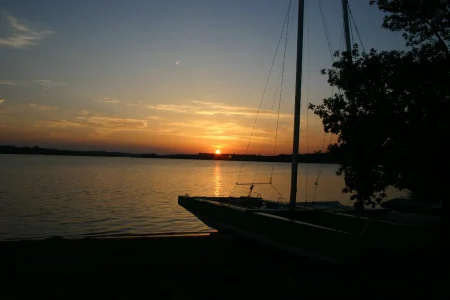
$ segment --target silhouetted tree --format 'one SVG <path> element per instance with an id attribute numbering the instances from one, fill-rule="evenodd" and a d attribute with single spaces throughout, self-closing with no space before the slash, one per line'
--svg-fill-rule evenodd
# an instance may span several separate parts
<path id="1" fill-rule="evenodd" d="M 387 15 L 384 19 L 383 27 L 396 31 L 403 31 L 408 46 L 413 48 L 409 51 L 377 51 L 373 49 L 368 53 L 361 53 L 356 45 L 353 50 L 353 60 L 350 65 L 344 53 L 336 53 L 336 60 L 331 69 L 321 71 L 326 75 L 331 86 L 337 87 L 343 92 L 324 100 L 323 104 L 309 106 L 322 120 L 325 132 L 331 132 L 339 136 L 337 143 L 330 145 L 328 151 L 339 159 L 340 167 L 337 174 L 344 176 L 345 186 L 343 193 L 355 193 L 351 198 L 361 203 L 375 205 L 385 197 L 385 189 L 391 185 L 401 189 L 411 190 L 419 200 L 436 202 L 442 201 L 445 208 L 449 208 L 447 189 L 450 167 L 448 155 L 450 149 L 446 140 L 450 134 L 448 116 L 450 105 L 450 58 L 448 47 L 450 37 L 449 0 L 372 0 L 370 4 L 377 4 Z"/>
<path id="2" fill-rule="evenodd" d="M 407 42 L 406 46 L 436 47 L 443 51 L 448 53 L 448 44 L 450 40 L 450 0 L 370 0 L 371 5 L 377 5 L 379 9 L 387 14 L 383 21 L 382 27 L 392 31 L 403 31 L 403 36 Z"/>

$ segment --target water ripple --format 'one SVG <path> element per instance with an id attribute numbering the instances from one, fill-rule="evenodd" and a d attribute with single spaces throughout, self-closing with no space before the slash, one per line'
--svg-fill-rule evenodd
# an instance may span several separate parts
<path id="1" fill-rule="evenodd" d="M 15 239 L 37 239 L 55 236 L 70 237 L 83 237 L 105 235 L 145 235 L 159 233 L 201 232 L 213 231 L 177 204 L 177 196 L 187 193 L 191 195 L 231 195 L 241 166 L 241 162 L 150 159 L 12 155 L 3 155 L 0 168 L 0 240 Z M 323 171 L 320 187 L 316 194 L 316 201 L 337 200 L 347 204 L 349 198 L 341 194 L 343 180 L 335 175 L 336 166 L 326 165 Z M 275 164 L 274 184 L 285 196 L 288 196 L 290 164 Z M 256 181 L 268 179 L 272 167 L 272 163 L 260 163 L 260 174 Z M 278 198 L 276 192 L 268 186 L 257 186 L 255 192 L 260 193 L 266 198 Z M 300 164 L 299 181 L 299 199 L 305 200 L 305 180 Z M 253 178 L 255 164 L 250 164 L 241 176 L 242 181 Z M 236 195 L 247 194 L 248 187 L 238 187 Z M 319 165 L 309 165 L 309 173 L 314 175 Z M 308 195 L 312 195 L 314 186 L 312 179 L 308 188 Z"/>

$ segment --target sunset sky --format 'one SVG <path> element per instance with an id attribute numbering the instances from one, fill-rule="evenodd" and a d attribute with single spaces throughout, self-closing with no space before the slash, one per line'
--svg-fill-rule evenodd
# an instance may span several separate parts
<path id="1" fill-rule="evenodd" d="M 213 152 L 218 148 L 223 153 L 244 153 L 246 149 L 290 0 L 141 0 L 119 1 L 115 0 L 39 1 L 3 0 L 0 4 L 0 145 L 35 146 L 87 150 L 108 150 L 134 152 L 179 153 Z M 306 97 L 314 104 L 331 95 L 331 89 L 319 70 L 332 66 L 317 0 L 307 0 L 306 19 L 301 134 L 301 152 L 320 150 L 324 134 L 320 120 L 309 111 L 308 150 L 306 146 Z M 287 50 L 276 154 L 291 152 L 294 97 L 297 4 L 294 0 L 295 16 Z M 383 14 L 365 0 L 352 0 L 350 4 L 366 49 L 400 49 L 404 43 L 400 35 L 381 29 Z M 280 72 L 283 51 L 279 51 L 255 130 L 249 153 L 272 154 L 276 116 L 271 110 Z M 336 0 L 322 0 L 334 50 L 339 48 L 342 26 L 341 2 Z M 273 111 L 278 109 L 277 98 Z"/>

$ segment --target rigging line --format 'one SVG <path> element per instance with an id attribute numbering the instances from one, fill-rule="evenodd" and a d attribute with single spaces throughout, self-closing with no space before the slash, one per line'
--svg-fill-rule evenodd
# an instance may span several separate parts
<path id="1" fill-rule="evenodd" d="M 341 51 L 343 46 L 344 34 L 345 29 L 344 28 L 344 24 L 343 24 L 341 32 L 341 36 L 340 40 L 339 49 L 337 50 Z"/>
<path id="2" fill-rule="evenodd" d="M 340 41 L 339 50 L 338 48 L 339 52 L 341 50 L 343 46 L 344 30 L 344 26 L 342 26 Z M 328 133 L 329 132 L 325 132 L 324 135 L 321 150 L 323 153 L 325 150 L 325 144 L 326 136 Z M 332 97 L 334 93 L 335 87 L 335 86 L 332 87 L 331 96 L 329 97 Z M 333 59 L 333 63 L 335 61 L 334 57 Z M 338 89 L 338 93 L 340 90 L 341 89 Z M 331 133 L 330 133 L 331 135 L 333 134 Z"/>
<path id="3" fill-rule="evenodd" d="M 326 37 L 327 43 L 332 61 L 333 61 L 333 53 L 332 49 L 333 49 L 330 36 L 326 19 L 324 9 L 323 10 L 323 5 L 321 0 L 319 0 L 318 3 L 322 21 L 323 24 Z"/>
<path id="4" fill-rule="evenodd" d="M 343 46 L 344 30 L 344 26 L 342 26 L 340 41 L 339 48 L 338 50 L 340 51 L 341 50 Z M 326 136 L 328 133 L 329 132 L 325 132 L 324 135 L 321 150 L 322 153 L 325 149 L 325 144 Z M 329 97 L 332 97 L 334 93 L 335 87 L 335 86 L 332 87 L 331 96 Z M 336 61 L 335 60 L 333 56 L 332 62 Z M 340 89 L 337 90 L 340 91 Z"/>
<path id="5" fill-rule="evenodd" d="M 309 151 L 309 97 L 310 69 L 310 15 L 311 14 L 307 13 L 307 67 L 307 72 L 306 95 L 306 153 L 310 152 Z M 308 178 L 309 164 L 307 161 L 305 169 L 305 202 L 308 202 Z M 309 1 L 307 0 L 306 3 L 306 10 L 308 13 L 308 7 Z"/>
<path id="6" fill-rule="evenodd" d="M 313 197 L 313 202 L 315 201 L 315 197 L 321 174 L 322 174 L 325 163 L 322 163 L 317 172 L 316 180 L 314 184 Z M 342 28 L 341 33 L 339 48 L 338 50 L 341 51 L 343 47 L 344 33 L 344 24 L 342 24 Z M 324 152 L 326 135 L 328 134 L 325 131 L 322 146 L 322 150 L 320 151 Z M 329 140 L 328 145 L 330 145 L 332 140 L 333 135 L 330 131 L 330 136 Z M 333 96 L 335 88 L 333 85 L 332 89 L 331 96 Z M 340 95 L 341 91 L 338 87 L 338 95 L 339 93 Z M 334 56 L 332 59 L 333 63 L 335 61 Z"/>
<path id="7" fill-rule="evenodd" d="M 286 200 L 285 199 L 279 190 L 272 184 L 271 183 L 272 186 L 278 194 L 282 199 L 282 200 Z"/>
<path id="8" fill-rule="evenodd" d="M 288 44 L 288 38 L 290 35 L 291 30 L 293 26 L 290 26 L 287 31 L 286 39 L 285 44 L 285 48 L 283 58 L 281 73 L 280 92 L 280 97 L 278 105 L 277 118 L 275 133 L 274 143 L 273 154 L 274 158 L 276 155 L 276 150 L 278 131 L 279 125 L 279 121 L 281 106 L 281 102 L 282 98 L 281 97 L 283 84 L 284 72 L 285 60 L 287 44 Z M 270 180 L 272 183 L 275 162 L 273 162 L 272 164 L 271 171 Z M 295 9 L 293 9 L 291 19 L 293 22 L 294 18 L 294 13 Z M 274 96 L 274 101 L 275 99 L 277 90 Z M 289 23 L 288 21 L 288 25 L 289 27 Z"/>
<path id="9" fill-rule="evenodd" d="M 282 66 L 282 73 L 280 89 L 279 95 L 278 110 L 277 118 L 275 135 L 274 148 L 274 155 L 275 157 L 277 142 L 278 134 L 279 122 L 281 105 L 282 95 L 283 89 L 284 75 L 286 56 L 288 40 L 288 32 L 287 30 L 286 35 L 283 57 Z M 273 167 L 271 176 L 272 178 L 273 172 Z M 288 24 L 289 26 L 289 21 Z"/>
<path id="10" fill-rule="evenodd" d="M 341 52 L 344 46 L 344 40 L 345 26 L 343 22 L 342 26 L 341 37 L 339 48 L 338 50 Z M 338 95 L 342 95 L 342 90 L 338 87 L 337 95 L 338 93 Z M 335 88 L 333 85 L 333 93 Z"/>
<path id="11" fill-rule="evenodd" d="M 273 99 L 269 116 L 268 123 L 263 139 L 262 145 L 259 153 L 263 153 L 262 152 L 264 148 L 264 144 L 266 140 L 267 134 L 269 130 L 270 125 L 270 121 L 272 117 L 273 113 L 273 108 L 275 104 L 275 101 L 278 90 L 279 84 L 280 86 L 281 77 L 282 73 L 280 71 L 280 74 L 277 83 Z M 257 165 L 253 179 L 254 182 L 256 180 L 256 176 L 259 169 L 259 165 L 261 164 L 257 164 Z M 270 178 L 270 182 L 271 180 L 273 178 Z"/>
<path id="12" fill-rule="evenodd" d="M 331 143 L 331 141 L 333 136 L 330 132 L 330 136 L 327 147 L 328 149 L 328 147 Z M 325 164 L 321 164 L 323 165 L 321 166 L 319 176 L 321 175 Z"/>
<path id="13" fill-rule="evenodd" d="M 271 111 L 269 115 L 268 125 L 267 125 L 265 133 L 263 140 L 263 143 L 265 142 L 267 134 L 269 130 L 270 125 L 270 121 L 272 117 L 273 113 L 273 108 L 275 104 L 276 97 L 278 93 L 278 89 L 281 81 L 282 74 L 281 70 L 280 72 L 275 91 L 273 97 L 273 99 L 271 107 Z M 254 177 L 253 181 L 257 180 L 256 179 L 256 175 L 259 169 L 260 164 L 257 164 L 257 168 L 256 168 Z M 273 167 L 274 163 L 272 163 L 272 170 L 270 178 L 270 183 L 272 179 L 273 170 Z M 261 146 L 260 153 L 261 153 L 264 147 L 264 144 Z M 275 157 L 275 152 L 274 155 Z"/>
<path id="14" fill-rule="evenodd" d="M 323 162 L 317 171 L 316 180 L 314 183 L 314 187 L 312 200 L 314 203 L 317 188 L 321 174 L 322 174 L 325 163 Z M 338 50 L 341 51 L 343 46 L 344 34 L 344 24 L 342 24 L 342 27 L 340 41 Z M 325 143 L 327 132 L 325 132 L 324 135 L 321 150 L 323 154 L 325 150 Z M 331 140 L 333 135 L 330 131 L 330 137 L 328 145 L 331 144 Z M 333 85 L 331 93 L 331 98 L 334 94 L 334 92 L 335 88 Z M 332 60 L 333 63 L 335 60 L 333 55 Z M 338 89 L 338 94 L 340 93 L 340 89 Z"/>
<path id="15" fill-rule="evenodd" d="M 292 0 L 290 0 L 289 3 L 288 10 L 285 18 L 276 49 L 271 65 L 264 89 L 255 119 L 251 133 L 251 134 L 246 150 L 245 155 L 247 154 L 254 131 L 256 123 L 262 104 L 267 88 L 270 77 L 274 64 L 275 60 L 280 44 L 286 24 L 289 15 L 292 2 Z M 243 161 L 241 165 L 237 181 L 238 183 L 239 181 L 245 161 Z M 234 194 L 237 186 L 236 185 L 233 192 L 233 196 Z"/>
<path id="16" fill-rule="evenodd" d="M 330 36 L 327 22 L 324 10 L 322 1 L 320 0 L 318 1 L 319 11 L 321 15 L 321 19 L 323 24 L 326 37 L 330 53 L 333 48 L 330 42 L 331 39 L 328 37 Z"/>
<path id="17" fill-rule="evenodd" d="M 317 179 L 316 177 L 316 182 L 314 183 L 313 200 L 312 199 L 313 203 L 315 201 L 315 197 L 319 179 L 323 171 L 323 169 L 325 164 L 324 162 L 321 166 L 320 170 L 318 172 Z M 330 133 L 330 137 L 329 140 L 328 145 L 330 145 L 332 140 L 333 135 L 334 134 Z"/>
<path id="18" fill-rule="evenodd" d="M 330 48 L 333 49 L 334 49 L 332 45 L 331 35 L 330 32 L 326 16 L 324 7 L 322 1 L 320 0 L 320 3 L 322 10 L 323 15 L 323 19 L 325 23 L 325 25 L 327 32 L 330 45 Z"/>
<path id="19" fill-rule="evenodd" d="M 344 24 L 342 27 L 340 40 L 339 51 L 341 50 L 343 45 L 344 31 Z M 324 135 L 321 150 L 321 152 L 324 152 L 325 150 L 325 143 L 327 132 L 324 133 Z M 335 87 L 333 85 L 332 89 L 330 98 L 331 97 L 335 94 L 334 93 Z M 334 56 L 332 58 L 332 64 L 335 61 Z M 318 170 L 318 174 L 319 174 L 319 168 Z M 318 178 L 319 175 L 317 175 Z M 317 179 L 316 182 L 317 184 Z"/>
<path id="20" fill-rule="evenodd" d="M 268 122 L 269 122 L 272 116 L 273 112 L 273 107 L 275 103 L 276 96 L 280 82 L 282 87 L 284 70 L 285 57 L 286 49 L 290 34 L 291 28 L 290 23 L 292 22 L 293 18 L 294 17 L 290 17 L 290 13 L 288 9 L 288 17 L 286 25 L 286 30 L 285 49 L 283 57 L 283 67 L 280 73 L 277 84 L 273 99 L 270 113 Z M 261 153 L 263 149 L 267 134 L 269 129 L 270 123 L 267 126 L 263 139 L 260 152 Z M 256 179 L 256 175 L 257 176 L 260 165 L 261 164 L 257 163 L 253 179 L 253 183 Z M 272 165 L 272 169 L 270 177 L 270 182 L 272 182 L 273 174 L 273 168 L 274 162 Z M 278 113 L 278 119 L 279 117 L 280 110 L 280 106 L 279 104 Z M 274 150 L 274 157 L 275 155 L 275 148 Z M 276 137 L 275 139 L 275 144 L 276 142 Z M 291 7 L 288 8 L 291 9 Z"/>
<path id="21" fill-rule="evenodd" d="M 354 42 L 353 29 L 350 23 L 349 30 L 350 28 L 351 43 L 353 43 Z M 353 48 L 353 45 L 350 46 Z"/>
<path id="22" fill-rule="evenodd" d="M 351 19 L 353 23 L 359 40 L 362 48 L 364 52 L 366 52 L 365 49 L 360 33 L 352 12 L 350 8 L 350 4 L 349 3 L 348 8 Z"/>
<path id="23" fill-rule="evenodd" d="M 321 171 L 321 167 L 323 168 L 323 167 L 325 163 L 323 161 L 322 164 L 318 169 L 315 182 L 314 183 L 314 187 L 312 201 L 313 203 L 315 200 L 316 190 L 319 183 L 318 183 L 320 176 L 322 172 Z M 329 133 L 325 132 L 323 139 L 321 151 L 323 153 L 324 151 L 326 136 Z"/>

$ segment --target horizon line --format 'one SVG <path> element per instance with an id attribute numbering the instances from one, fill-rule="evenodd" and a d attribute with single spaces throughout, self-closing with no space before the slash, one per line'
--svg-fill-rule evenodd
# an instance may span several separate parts
<path id="1" fill-rule="evenodd" d="M 10 147 L 8 148 L 31 149 L 41 149 L 61 151 L 82 152 L 96 152 L 111 153 L 115 153 L 135 155 L 155 155 L 159 156 L 178 155 L 199 155 L 203 154 L 219 156 L 231 155 L 252 156 L 276 157 L 279 156 L 289 156 L 293 153 L 288 154 L 282 153 L 275 155 L 251 154 L 229 153 L 223 153 L 217 154 L 213 152 L 207 152 L 185 153 L 176 153 L 162 154 L 158 154 L 154 152 L 125 152 L 121 151 L 99 150 L 79 150 L 56 148 L 49 148 L 37 146 L 38 145 L 32 146 L 27 146 L 5 145 L 0 145 L 0 148 L 5 148 Z M 327 154 L 327 152 L 317 151 L 306 153 L 299 153 L 299 155 Z"/>

